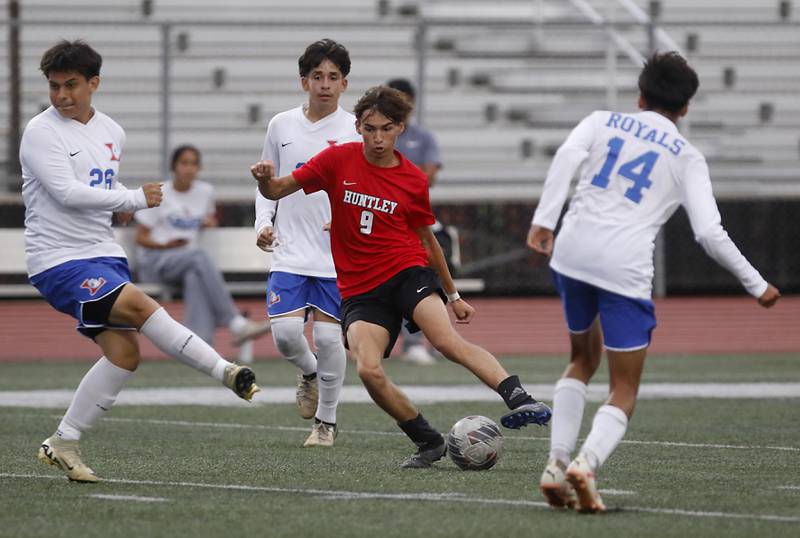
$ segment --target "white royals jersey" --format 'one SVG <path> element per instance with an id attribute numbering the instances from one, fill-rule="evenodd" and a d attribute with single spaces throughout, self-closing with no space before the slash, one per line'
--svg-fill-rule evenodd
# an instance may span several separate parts
<path id="1" fill-rule="evenodd" d="M 148 207 L 142 189 L 128 190 L 118 181 L 119 165 L 125 138 L 124 130 L 113 120 L 97 110 L 86 124 L 64 117 L 52 106 L 30 120 L 22 137 L 20 149 L 23 182 L 22 193 L 26 208 L 25 221 L 26 258 L 29 277 L 67 261 L 104 256 L 126 257 L 123 248 L 116 243 L 111 226 L 112 212 L 129 212 Z"/>
<path id="2" fill-rule="evenodd" d="M 188 191 L 179 191 L 175 190 L 173 181 L 168 181 L 163 186 L 163 199 L 160 206 L 147 209 L 137 212 L 136 221 L 150 229 L 151 239 L 158 244 L 166 244 L 173 240 L 187 240 L 186 248 L 196 247 L 199 233 L 206 218 L 214 215 L 216 211 L 213 188 L 212 184 L 195 180 Z"/>
<path id="3" fill-rule="evenodd" d="M 532 223 L 554 231 L 567 196 L 571 180 L 580 166 L 579 181 L 555 243 L 550 267 L 562 274 L 628 297 L 647 299 L 651 297 L 654 271 L 653 256 L 656 234 L 681 204 L 686 210 L 695 238 L 712 258 L 735 275 L 750 294 L 758 297 L 766 291 L 767 283 L 738 250 L 721 225 L 721 219 L 712 191 L 708 167 L 703 155 L 680 135 L 675 124 L 663 115 L 650 111 L 630 114 L 597 110 L 580 122 L 557 152 L 548 174 L 540 201 Z"/>
<path id="4" fill-rule="evenodd" d="M 326 193 L 321 191 L 308 195 L 301 190 L 277 201 L 267 200 L 256 190 L 256 214 L 255 229 L 257 233 L 266 226 L 274 225 L 276 244 L 273 254 L 271 270 L 309 276 L 335 278 L 336 274 L 332 257 L 329 232 L 322 229 L 331 219 L 330 204 Z M 269 123 L 261 159 L 273 160 L 278 178 L 288 175 L 318 153 L 330 145 L 361 140 L 355 128 L 355 116 L 340 107 L 332 114 L 316 122 L 309 121 L 303 111 L 303 105 L 276 115 Z"/>

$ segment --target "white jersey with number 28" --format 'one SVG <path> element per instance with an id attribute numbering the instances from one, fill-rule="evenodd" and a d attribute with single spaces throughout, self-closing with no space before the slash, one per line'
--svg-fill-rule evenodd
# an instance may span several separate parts
<path id="1" fill-rule="evenodd" d="M 35 275 L 57 265 L 71 260 L 110 256 L 125 258 L 125 252 L 115 241 L 111 226 L 112 212 L 130 212 L 147 207 L 146 196 L 141 188 L 133 190 L 126 189 L 118 180 L 119 168 L 125 137 L 123 129 L 113 120 L 97 110 L 86 124 L 64 117 L 52 106 L 30 120 L 22 137 L 20 149 L 23 182 L 22 193 L 26 208 L 25 221 L 26 257 L 29 277 Z"/>

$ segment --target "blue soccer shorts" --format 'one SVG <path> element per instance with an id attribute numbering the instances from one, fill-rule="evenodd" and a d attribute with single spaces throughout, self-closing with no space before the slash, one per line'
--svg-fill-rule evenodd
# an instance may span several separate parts
<path id="1" fill-rule="evenodd" d="M 653 301 L 628 297 L 602 289 L 582 281 L 574 279 L 553 271 L 555 284 L 562 301 L 565 317 L 569 331 L 578 334 L 588 331 L 599 314 L 605 348 L 614 351 L 632 351 L 648 347 L 651 341 L 651 334 L 656 325 L 655 310 Z"/>
<path id="2" fill-rule="evenodd" d="M 341 320 L 341 301 L 336 283 L 336 278 L 326 278 L 309 276 L 277 271 L 272 271 L 269 277 L 267 287 L 267 312 L 269 317 L 275 317 L 302 310 L 313 308 L 339 321 Z"/>
<path id="3" fill-rule="evenodd" d="M 76 329 L 85 336 L 92 338 L 107 328 L 122 329 L 133 329 L 126 326 L 120 326 L 109 323 L 107 319 L 87 319 L 90 314 L 84 312 L 86 305 L 100 301 L 119 290 L 132 280 L 126 258 L 110 257 L 97 257 L 87 259 L 73 260 L 60 264 L 30 278 L 31 282 L 52 307 L 57 310 L 73 317 L 78 321 Z"/>

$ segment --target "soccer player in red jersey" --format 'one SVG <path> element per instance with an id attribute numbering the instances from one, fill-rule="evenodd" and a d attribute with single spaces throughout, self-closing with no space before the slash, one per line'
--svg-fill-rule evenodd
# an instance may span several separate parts
<path id="1" fill-rule="evenodd" d="M 500 394 L 511 411 L 500 419 L 506 428 L 517 429 L 530 423 L 545 425 L 552 414 L 546 405 L 533 399 L 521 385 L 517 376 L 510 376 L 490 352 L 462 339 L 452 326 L 445 304 L 452 308 L 458 323 L 469 323 L 476 311 L 459 296 L 440 247 L 430 228 L 434 221 L 429 201 L 428 182 L 425 174 L 395 150 L 395 141 L 403 131 L 412 106 L 400 91 L 380 86 L 369 90 L 355 106 L 356 126 L 364 141 L 331 146 L 285 177 L 275 178 L 273 162 L 261 161 L 250 168 L 263 196 L 276 200 L 302 188 L 308 194 L 321 190 L 327 192 L 332 208 L 331 242 L 339 289 L 342 299 L 342 325 L 347 345 L 357 363 L 358 374 L 373 400 L 394 419 L 419 450 L 401 465 L 408 468 L 428 467 L 445 455 L 446 449 L 443 436 L 429 424 L 407 397 L 385 374 L 381 358 L 388 357 L 395 343 L 404 319 L 412 333 L 421 329 L 433 346 L 449 359 L 467 368 L 486 384 Z"/>

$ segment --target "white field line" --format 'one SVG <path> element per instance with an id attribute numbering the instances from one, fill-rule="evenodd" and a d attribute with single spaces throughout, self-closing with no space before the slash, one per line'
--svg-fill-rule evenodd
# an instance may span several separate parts
<path id="1" fill-rule="evenodd" d="M 800 491 L 800 486 L 780 486 L 776 489 L 783 490 L 793 490 Z"/>
<path id="2" fill-rule="evenodd" d="M 222 387 L 165 387 L 161 388 L 131 388 L 122 391 L 114 405 L 197 405 L 246 407 L 256 405 L 295 403 L 295 387 L 264 387 L 251 404 L 234 396 L 229 390 Z M 800 398 L 800 383 L 647 383 L 640 386 L 639 399 L 683 399 L 690 398 L 755 399 Z M 401 388 L 411 400 L 418 403 L 477 401 L 499 401 L 499 395 L 484 385 L 408 385 Z M 53 389 L 48 390 L 0 391 L 0 407 L 63 408 L 68 406 L 74 393 L 74 389 Z M 365 389 L 358 385 L 345 385 L 342 390 L 340 399 L 341 403 L 372 403 Z M 536 384 L 526 386 L 537 398 L 548 401 L 552 399 L 553 385 Z M 607 385 L 594 384 L 589 386 L 588 400 L 597 402 L 605 400 L 608 395 Z"/>
<path id="3" fill-rule="evenodd" d="M 185 421 L 181 420 L 145 419 L 114 417 L 104 417 L 102 421 L 117 422 L 144 423 L 173 426 L 222 428 L 241 429 L 254 429 L 272 431 L 296 431 L 307 432 L 309 427 L 299 427 L 253 424 Z M 676 442 L 672 441 L 647 441 L 622 439 L 621 444 L 652 445 L 670 447 L 714 449 L 753 450 L 769 450 L 795 452 L 800 452 L 800 447 L 782 446 L 742 445 Z M 342 432 L 355 435 L 382 436 L 401 436 L 406 434 L 400 432 L 394 432 L 363 430 L 348 430 Z M 504 438 L 515 441 L 530 441 L 549 442 L 549 437 L 543 436 L 534 436 L 512 435 L 507 433 Z M 61 419 L 60 415 L 54 415 L 53 419 Z"/>
<path id="4" fill-rule="evenodd" d="M 103 482 L 119 484 L 211 489 L 304 495 L 333 500 L 406 500 L 428 502 L 469 503 L 474 504 L 535 507 L 540 508 L 549 508 L 547 503 L 520 499 L 506 499 L 471 497 L 461 494 L 435 493 L 405 493 L 365 492 L 260 486 L 254 486 L 234 484 L 212 484 L 208 483 L 138 480 L 104 478 Z M 684 516 L 688 517 L 736 519 L 796 523 L 800 523 L 800 517 L 775 515 L 696 511 L 677 509 L 626 506 L 620 511 L 627 511 Z M 31 474 L 0 473 L 0 478 L 21 479 L 65 480 L 62 476 Z"/>
<path id="5" fill-rule="evenodd" d="M 614 496 L 622 496 L 635 495 L 637 492 L 628 490 L 606 489 L 600 489 L 597 491 L 603 495 Z"/>
<path id="6" fill-rule="evenodd" d="M 87 496 L 89 497 L 106 500 L 131 501 L 140 502 L 165 502 L 169 500 L 161 497 L 147 497 L 131 495 L 96 494 L 92 494 Z"/>

